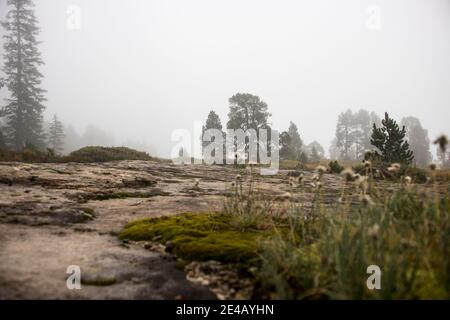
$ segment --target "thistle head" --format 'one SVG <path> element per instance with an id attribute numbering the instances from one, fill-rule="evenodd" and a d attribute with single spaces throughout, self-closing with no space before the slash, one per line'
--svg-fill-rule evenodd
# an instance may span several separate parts
<path id="1" fill-rule="evenodd" d="M 289 184 L 292 188 L 295 184 L 295 179 L 292 177 L 290 177 L 289 180 Z"/>
<path id="2" fill-rule="evenodd" d="M 364 194 L 368 188 L 367 177 L 359 174 L 356 174 L 353 176 L 354 178 L 355 185 L 363 191 Z"/>
<path id="3" fill-rule="evenodd" d="M 412 182 L 412 178 L 409 176 L 405 176 L 404 178 L 404 182 L 406 185 L 410 185 Z"/>
<path id="4" fill-rule="evenodd" d="M 429 168 L 431 171 L 435 171 L 437 168 L 437 167 L 435 163 L 431 163 L 429 166 Z"/>
<path id="5" fill-rule="evenodd" d="M 348 182 L 353 181 L 355 174 L 352 168 L 345 168 L 341 173 L 341 174 L 345 179 Z"/>
<path id="6" fill-rule="evenodd" d="M 373 238 L 375 239 L 377 238 L 379 233 L 380 227 L 378 224 L 375 224 L 369 228 L 368 231 L 368 235 Z"/>
<path id="7" fill-rule="evenodd" d="M 316 170 L 316 171 L 319 175 L 323 175 L 327 170 L 328 169 L 324 166 L 322 165 L 318 165 L 320 166 L 317 166 L 315 170 Z"/>
<path id="8" fill-rule="evenodd" d="M 396 173 L 400 171 L 401 165 L 398 163 L 394 163 L 387 169 L 389 172 L 393 172 Z"/>
<path id="9" fill-rule="evenodd" d="M 291 194 L 286 192 L 285 194 L 284 192 L 283 196 L 282 194 L 280 198 L 283 200 L 290 200 L 292 199 L 292 195 Z"/>

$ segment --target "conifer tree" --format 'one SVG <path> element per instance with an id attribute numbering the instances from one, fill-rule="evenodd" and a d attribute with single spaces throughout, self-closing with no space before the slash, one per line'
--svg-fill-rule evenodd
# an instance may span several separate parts
<path id="1" fill-rule="evenodd" d="M 215 111 L 211 110 L 209 113 L 205 124 L 202 128 L 202 134 L 201 141 L 203 150 L 205 148 L 211 143 L 215 141 L 215 137 L 212 141 L 203 141 L 203 138 L 206 130 L 212 129 L 216 129 L 221 131 L 222 133 L 223 145 L 223 153 L 224 159 L 226 156 L 226 152 L 225 139 L 226 137 L 225 132 L 222 131 L 222 124 L 220 118 Z M 211 156 L 214 157 L 215 155 L 215 150 L 213 150 Z"/>
<path id="2" fill-rule="evenodd" d="M 33 9 L 34 5 L 32 0 L 8 0 L 7 4 L 10 8 L 5 21 L 1 23 L 6 32 L 4 36 L 4 65 L 3 70 L 6 75 L 6 85 L 10 94 L 5 107 L 6 119 L 5 137 L 13 149 L 21 149 L 27 144 L 40 148 L 44 148 L 44 138 L 42 124 L 45 99 L 44 95 L 45 91 L 40 87 L 42 76 L 38 68 L 43 64 L 38 46 L 37 38 L 39 31 Z"/>
<path id="3" fill-rule="evenodd" d="M 321 159 L 317 150 L 315 146 L 313 146 L 311 152 L 310 160 L 315 163 L 320 161 L 320 159 Z"/>
<path id="4" fill-rule="evenodd" d="M 56 154 L 60 154 L 63 152 L 64 148 L 64 137 L 65 139 L 64 127 L 61 121 L 58 119 L 56 113 L 53 118 L 49 128 L 48 143 L 48 147 L 52 149 L 53 149 Z"/>
<path id="5" fill-rule="evenodd" d="M 389 117 L 388 113 L 385 113 L 385 117 L 382 121 L 382 125 L 378 128 L 376 124 L 373 125 L 373 130 L 371 140 L 371 144 L 378 149 L 377 154 L 383 161 L 392 163 L 395 162 L 407 164 L 410 164 L 414 158 L 413 153 L 409 148 L 409 145 L 405 138 L 406 134 L 406 129 L 404 125 L 401 129 L 395 120 Z"/>

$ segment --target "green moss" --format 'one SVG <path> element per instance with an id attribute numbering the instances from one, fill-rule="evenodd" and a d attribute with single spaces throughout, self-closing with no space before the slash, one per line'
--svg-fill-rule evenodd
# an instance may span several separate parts
<path id="1" fill-rule="evenodd" d="M 80 162 L 84 163 L 97 162 L 103 162 L 123 160 L 150 160 L 152 159 L 147 153 L 134 150 L 129 148 L 123 147 L 111 147 L 89 146 L 78 150 L 73 152 L 66 157 L 63 158 L 64 162 Z"/>
<path id="2" fill-rule="evenodd" d="M 94 209 L 90 208 L 82 208 L 83 212 L 87 215 L 85 216 L 90 216 L 88 217 L 93 218 L 95 217 L 95 213 Z"/>
<path id="3" fill-rule="evenodd" d="M 186 260 L 194 260 L 201 261 L 214 260 L 224 262 L 255 264 L 258 260 L 258 241 L 262 238 L 266 238 L 273 235 L 273 230 L 249 230 L 242 232 L 233 228 L 230 215 L 201 213 L 187 213 L 182 215 L 142 220 L 131 223 L 126 226 L 120 236 L 120 239 L 125 240 L 125 239 L 137 241 L 151 240 L 158 236 L 160 237 L 160 242 L 165 243 L 170 240 L 173 245 L 173 253 Z"/>

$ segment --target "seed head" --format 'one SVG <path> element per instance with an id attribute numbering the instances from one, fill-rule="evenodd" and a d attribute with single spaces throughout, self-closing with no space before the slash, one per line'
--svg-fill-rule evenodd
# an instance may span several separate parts
<path id="1" fill-rule="evenodd" d="M 347 168 L 341 172 L 341 175 L 344 176 L 345 180 L 348 182 L 353 181 L 355 174 L 352 168 Z"/>
<path id="2" fill-rule="evenodd" d="M 410 185 L 412 181 L 412 178 L 409 176 L 405 176 L 404 178 L 404 182 L 406 185 Z"/>
<path id="3" fill-rule="evenodd" d="M 393 172 L 395 173 L 399 172 L 399 171 L 401 167 L 402 166 L 398 163 L 394 163 L 387 169 L 389 172 Z"/>
<path id="4" fill-rule="evenodd" d="M 240 174 L 236 175 L 236 179 L 235 177 L 236 181 L 241 181 L 242 178 Z"/>
<path id="5" fill-rule="evenodd" d="M 377 224 L 375 224 L 369 228 L 368 231 L 368 235 L 373 238 L 377 238 L 379 233 L 380 226 Z"/>
<path id="6" fill-rule="evenodd" d="M 437 167 L 435 163 L 431 163 L 429 166 L 429 168 L 431 171 L 435 171 Z"/>
<path id="7" fill-rule="evenodd" d="M 200 180 L 201 179 L 196 178 L 194 181 L 194 186 L 197 187 L 199 186 Z"/>
<path id="8" fill-rule="evenodd" d="M 316 171 L 320 174 L 318 175 L 323 175 L 327 170 L 328 169 L 324 166 L 320 165 L 316 167 Z"/>
<path id="9" fill-rule="evenodd" d="M 285 193 L 279 197 L 283 200 L 290 200 L 292 197 L 293 196 L 289 193 Z"/>
<path id="10" fill-rule="evenodd" d="M 371 167 L 371 162 L 367 160 L 366 160 L 363 162 L 365 167 L 367 168 Z"/>

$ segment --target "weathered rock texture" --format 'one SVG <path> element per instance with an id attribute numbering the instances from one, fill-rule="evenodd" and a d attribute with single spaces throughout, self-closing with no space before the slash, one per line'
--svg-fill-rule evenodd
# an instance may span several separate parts
<path id="1" fill-rule="evenodd" d="M 188 212 L 201 212 L 219 210 L 230 183 L 240 173 L 245 183 L 252 179 L 260 191 L 269 199 L 284 200 L 283 195 L 290 190 L 288 172 L 282 170 L 278 176 L 262 177 L 245 169 L 217 166 L 176 166 L 168 163 L 143 161 L 121 161 L 101 164 L 42 164 L 0 163 L 0 299 L 193 299 L 198 298 L 211 299 L 216 297 L 207 287 L 187 280 L 185 272 L 177 267 L 176 262 L 164 253 L 145 249 L 139 245 L 121 242 L 117 236 L 125 224 L 132 220 Z M 82 290 L 68 290 L 66 286 L 66 268 L 71 265 L 81 266 Z M 336 189 L 340 189 L 341 179 L 335 176 L 326 175 L 322 198 L 331 203 L 336 200 Z M 302 196 L 306 202 L 311 201 L 314 191 L 305 187 Z M 311 178 L 311 174 L 305 174 L 306 185 Z M 195 179 L 201 179 L 197 188 Z"/>

